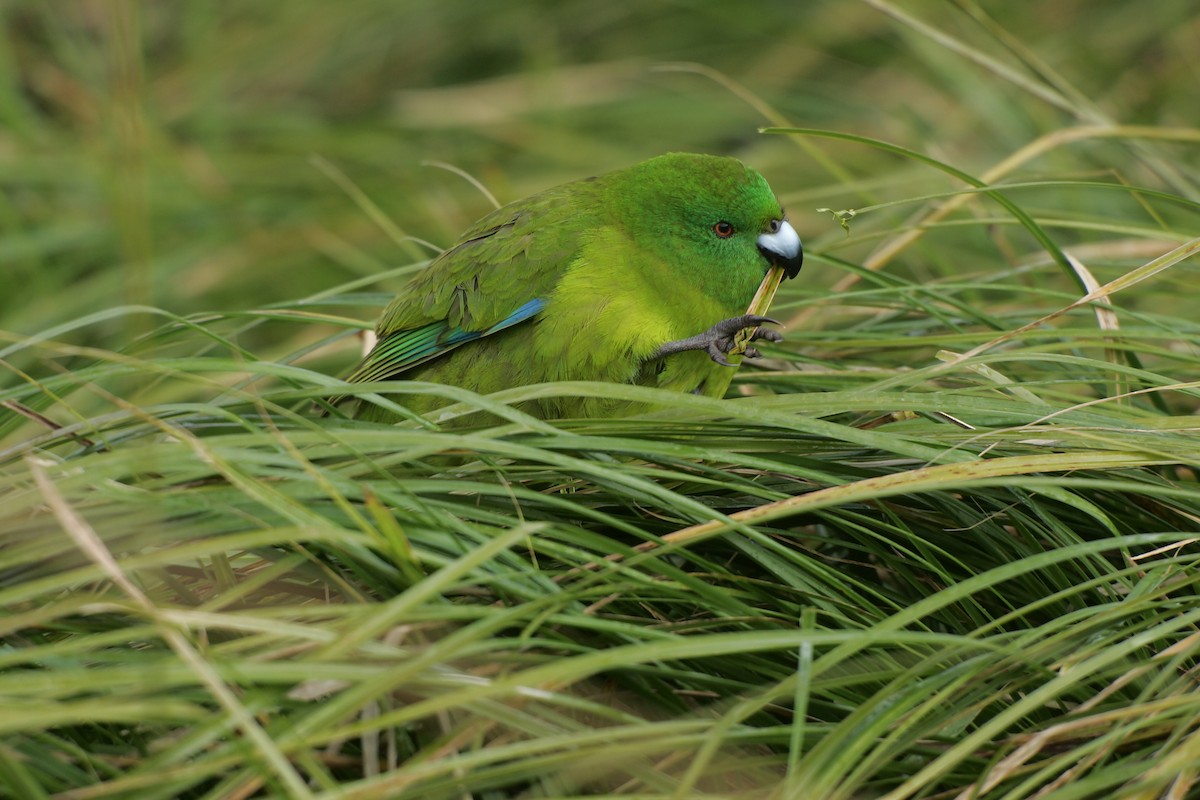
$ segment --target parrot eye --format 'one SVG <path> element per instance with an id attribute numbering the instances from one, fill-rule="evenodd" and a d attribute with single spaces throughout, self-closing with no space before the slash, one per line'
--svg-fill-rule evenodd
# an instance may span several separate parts
<path id="1" fill-rule="evenodd" d="M 729 222 L 723 221 L 719 221 L 713 227 L 714 233 L 720 238 L 725 239 L 731 237 L 734 233 L 734 228 Z"/>

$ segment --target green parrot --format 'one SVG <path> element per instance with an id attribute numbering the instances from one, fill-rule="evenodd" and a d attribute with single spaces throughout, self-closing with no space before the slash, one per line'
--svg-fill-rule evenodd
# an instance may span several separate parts
<path id="1" fill-rule="evenodd" d="M 347 380 L 353 382 L 411 379 L 454 385 L 482 393 L 545 381 L 588 380 L 640 384 L 717 397 L 724 395 L 734 371 L 727 358 L 737 332 L 755 327 L 752 338 L 781 341 L 778 332 L 757 327 L 774 319 L 744 313 L 769 268 L 777 265 L 793 278 L 803 264 L 801 242 L 763 176 L 732 158 L 673 152 L 611 173 L 562 185 L 505 206 L 482 218 L 417 276 L 385 310 L 377 326 L 378 342 Z M 631 411 L 630 405 L 597 398 L 568 396 L 530 400 L 520 408 L 541 418 L 610 416 Z M 422 414 L 448 402 L 434 394 L 399 395 L 399 403 Z M 393 414 L 364 401 L 357 417 L 382 421 L 396 419 Z"/>

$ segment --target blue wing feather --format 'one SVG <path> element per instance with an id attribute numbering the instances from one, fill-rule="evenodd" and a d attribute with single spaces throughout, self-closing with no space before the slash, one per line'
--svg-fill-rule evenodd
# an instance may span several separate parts
<path id="1" fill-rule="evenodd" d="M 466 343 L 500 331 L 530 319 L 545 307 L 546 299 L 536 298 L 527 302 L 495 324 L 482 331 L 470 331 L 451 326 L 446 320 L 440 320 L 415 328 L 393 332 L 381 338 L 359 367 L 346 379 L 351 382 L 366 382 L 386 379 L 413 367 L 438 357 Z"/>

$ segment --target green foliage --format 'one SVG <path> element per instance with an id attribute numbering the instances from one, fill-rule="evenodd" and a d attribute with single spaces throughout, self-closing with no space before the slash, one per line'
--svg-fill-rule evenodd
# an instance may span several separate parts
<path id="1" fill-rule="evenodd" d="M 862 5 L 767 3 L 750 15 L 723 4 L 526 3 L 512 9 L 463 3 L 5 5 L 0 53 L 0 270 L 0 786 L 0 796 L 117 798 L 884 797 L 1198 797 L 1200 566 L 1200 328 L 1194 309 L 1199 198 L 1191 66 L 1195 24 L 1189 3 L 1011 6 L 994 18 L 972 3 L 892 5 L 872 0 Z M 538 384 L 484 396 L 423 382 L 344 384 L 362 330 L 432 250 L 409 234 L 445 243 L 492 205 L 469 182 L 420 161 L 451 161 L 507 199 L 675 148 L 736 154 L 768 176 L 805 240 L 808 264 L 775 301 L 788 340 L 741 369 L 726 400 L 606 384 Z M 343 392 L 383 405 L 434 392 L 455 404 L 391 427 L 314 413 L 314 401 Z M 582 395 L 657 403 L 659 411 L 617 420 L 536 420 L 512 407 L 529 398 Z"/>

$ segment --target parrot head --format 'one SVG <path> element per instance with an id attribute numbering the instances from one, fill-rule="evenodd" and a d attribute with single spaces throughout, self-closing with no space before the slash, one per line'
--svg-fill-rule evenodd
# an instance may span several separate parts
<path id="1" fill-rule="evenodd" d="M 733 305 L 747 301 L 770 268 L 778 265 L 789 279 L 799 273 L 803 258 L 801 241 L 764 177 L 734 158 L 672 152 L 609 175 L 609 205 L 642 245 L 655 251 L 661 262 L 685 273 L 684 278 L 700 285 L 706 293 L 729 301 Z"/>

